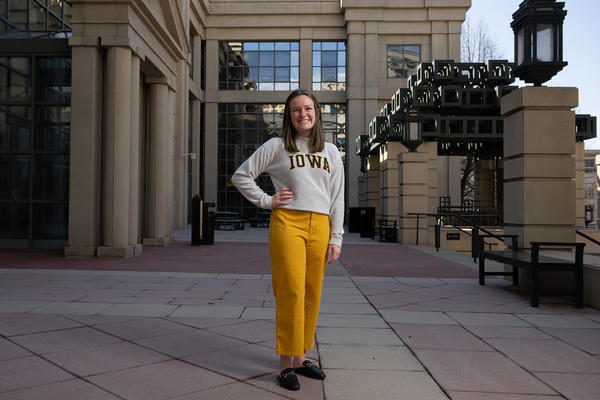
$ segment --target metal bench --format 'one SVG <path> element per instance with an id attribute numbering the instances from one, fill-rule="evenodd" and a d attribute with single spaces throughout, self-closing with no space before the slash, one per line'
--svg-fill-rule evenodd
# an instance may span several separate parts
<path id="1" fill-rule="evenodd" d="M 574 295 L 576 308 L 581 308 L 583 304 L 583 252 L 585 243 L 565 242 L 531 242 L 531 252 L 518 251 L 518 235 L 479 235 L 479 285 L 485 285 L 485 276 L 511 276 L 515 287 L 519 284 L 518 268 L 521 268 L 528 271 L 531 279 L 531 307 L 539 307 L 539 294 L 564 295 Z M 575 288 L 571 291 L 540 292 L 539 278 L 542 271 L 557 271 L 572 272 L 575 276 Z M 565 248 L 575 248 L 575 261 L 571 262 L 557 258 L 539 255 L 540 247 Z M 486 237 L 503 238 L 512 238 L 512 248 L 501 251 L 484 250 Z M 513 266 L 512 271 L 506 272 L 485 272 L 485 258 Z"/>

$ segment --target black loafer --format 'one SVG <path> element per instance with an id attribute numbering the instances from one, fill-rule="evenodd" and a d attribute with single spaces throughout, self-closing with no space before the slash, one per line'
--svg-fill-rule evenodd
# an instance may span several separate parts
<path id="1" fill-rule="evenodd" d="M 297 376 L 292 368 L 288 368 L 281 371 L 279 376 L 277 376 L 278 381 L 281 387 L 286 389 L 296 391 L 294 390 L 299 390 L 300 386 Z"/>
<path id="2" fill-rule="evenodd" d="M 294 371 L 299 374 L 310 378 L 320 380 L 324 380 L 326 376 L 324 372 L 317 366 L 313 364 L 310 360 L 305 360 L 303 363 L 303 367 L 295 368 Z"/>

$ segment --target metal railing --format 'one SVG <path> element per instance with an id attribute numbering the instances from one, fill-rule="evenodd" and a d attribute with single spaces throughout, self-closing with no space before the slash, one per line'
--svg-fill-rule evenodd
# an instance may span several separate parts
<path id="1" fill-rule="evenodd" d="M 471 253 L 475 263 L 478 257 L 479 247 L 478 243 L 479 231 L 502 242 L 503 240 L 502 236 L 494 233 L 484 228 L 474 220 L 469 218 L 476 218 L 479 220 L 483 218 L 492 218 L 499 221 L 503 221 L 501 216 L 494 214 L 476 214 L 440 213 L 408 213 L 407 215 L 417 217 L 416 226 L 416 240 L 415 244 L 419 245 L 419 236 L 420 216 L 433 217 L 437 220 L 434 227 L 435 235 L 435 243 L 436 251 L 439 251 L 441 242 L 440 237 L 441 222 L 444 221 L 446 225 L 457 229 L 471 237 Z M 454 224 L 449 217 L 458 221 L 462 221 L 465 225 Z M 471 232 L 463 228 L 467 226 L 471 228 Z"/>

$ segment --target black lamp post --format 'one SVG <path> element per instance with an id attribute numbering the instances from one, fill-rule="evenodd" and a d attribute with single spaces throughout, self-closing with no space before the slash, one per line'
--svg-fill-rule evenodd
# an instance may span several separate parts
<path id="1" fill-rule="evenodd" d="M 565 3 L 552 0 L 525 0 L 520 4 L 519 8 L 513 15 L 513 21 L 511 25 L 515 35 L 515 75 L 525 81 L 538 86 L 549 80 L 568 64 L 563 59 L 563 24 L 567 11 L 563 9 Z"/>
<path id="2" fill-rule="evenodd" d="M 422 121 L 421 113 L 413 110 L 410 110 L 403 114 L 401 120 L 402 137 L 400 141 L 403 145 L 407 147 L 411 152 L 415 151 L 419 145 L 423 142 L 422 136 L 421 125 L 421 119 Z"/>

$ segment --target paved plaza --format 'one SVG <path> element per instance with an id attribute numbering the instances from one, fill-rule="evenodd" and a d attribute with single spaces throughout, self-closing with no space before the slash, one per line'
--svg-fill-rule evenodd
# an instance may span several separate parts
<path id="1" fill-rule="evenodd" d="M 486 286 L 478 286 L 474 261 L 467 255 L 429 248 L 377 243 L 348 233 L 340 261 L 327 268 L 317 334 L 317 346 L 308 356 L 319 361 L 328 377 L 322 382 L 300 376 L 301 390 L 295 393 L 280 388 L 276 381 L 278 357 L 275 353 L 274 300 L 271 285 L 265 228 L 217 233 L 215 246 L 193 248 L 186 243 L 188 232 L 174 232 L 179 242 L 167 248 L 144 248 L 144 255 L 128 259 L 65 259 L 57 254 L 0 253 L 0 400 L 219 399 L 368 399 L 543 400 L 600 398 L 600 311 L 592 308 L 575 309 L 570 299 L 542 297 L 540 308 L 529 307 L 528 292 L 500 279 L 488 279 Z"/>

